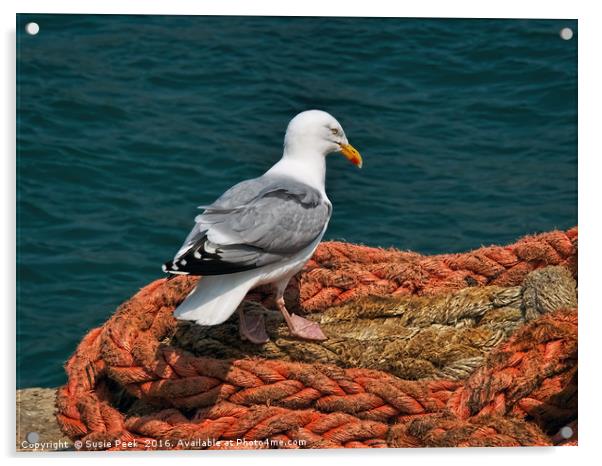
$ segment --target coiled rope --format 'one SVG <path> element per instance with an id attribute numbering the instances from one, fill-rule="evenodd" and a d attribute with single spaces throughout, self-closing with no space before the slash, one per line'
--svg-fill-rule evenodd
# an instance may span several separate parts
<path id="1" fill-rule="evenodd" d="M 575 307 L 552 310 L 554 298 L 527 292 L 528 286 L 497 293 L 520 294 L 521 326 L 483 357 L 482 364 L 463 381 L 462 376 L 405 380 L 382 370 L 260 358 L 227 359 L 195 355 L 169 342 L 178 329 L 171 312 L 193 287 L 196 280 L 183 277 L 170 281 L 156 280 L 123 304 L 106 324 L 88 333 L 66 365 L 68 381 L 57 393 L 57 419 L 62 430 L 73 439 L 83 439 L 85 448 L 121 448 L 115 441 L 136 441 L 136 448 L 236 448 L 235 440 L 260 441 L 251 447 L 302 447 L 315 448 L 408 446 L 548 445 L 558 428 L 576 420 L 576 390 L 577 312 Z M 577 228 L 564 232 L 553 232 L 525 238 L 510 246 L 483 248 L 470 253 L 427 257 L 414 254 L 332 243 L 321 245 L 308 269 L 298 277 L 287 296 L 290 301 L 297 295 L 299 308 L 314 312 L 370 295 L 437 295 L 477 285 L 519 286 L 530 271 L 550 265 L 563 265 L 576 277 Z M 379 307 L 393 312 L 393 318 L 404 319 L 410 301 L 399 301 L 396 306 Z M 346 308 L 323 312 L 320 318 L 331 318 Z M 365 306 L 364 320 L 378 307 Z M 472 320 L 493 313 L 487 310 L 481 316 L 465 317 Z"/>
<path id="2" fill-rule="evenodd" d="M 366 367 L 382 370 L 402 378 L 413 380 L 428 378 L 464 379 L 484 362 L 484 357 L 525 322 L 556 309 L 577 307 L 576 283 L 568 270 L 560 266 L 549 266 L 531 272 L 520 286 L 510 287 L 489 286 L 468 288 L 449 294 L 419 297 L 406 295 L 380 298 L 369 297 L 311 314 L 309 318 L 319 323 L 329 340 L 318 343 L 298 340 L 291 336 L 280 314 L 252 303 L 246 303 L 245 313 L 263 314 L 271 340 L 265 345 L 254 345 L 237 338 L 238 322 L 236 316 L 221 326 L 204 327 L 184 322 L 179 325 L 169 343 L 200 356 L 238 359 L 250 356 L 300 362 L 332 364 L 342 367 Z"/>

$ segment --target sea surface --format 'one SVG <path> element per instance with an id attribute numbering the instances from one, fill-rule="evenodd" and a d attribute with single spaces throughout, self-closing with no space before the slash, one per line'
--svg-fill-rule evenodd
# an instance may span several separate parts
<path id="1" fill-rule="evenodd" d="M 340 120 L 351 142 L 364 156 L 364 169 L 358 170 L 338 154 L 328 158 L 327 190 L 335 209 L 325 238 L 417 251 L 426 254 L 466 251 L 484 245 L 509 243 L 523 235 L 577 224 L 577 22 L 573 20 L 506 20 L 139 16 L 27 14 L 17 17 L 17 300 L 17 386 L 56 386 L 66 381 L 62 366 L 85 333 L 106 320 L 120 303 L 161 274 L 160 265 L 173 255 L 192 226 L 198 205 L 208 204 L 235 182 L 259 175 L 280 158 L 285 125 L 297 112 L 312 108 L 324 109 Z M 41 31 L 33 37 L 24 33 L 24 24 L 37 21 Z M 565 41 L 558 34 L 563 27 L 572 27 L 574 38 Z"/>

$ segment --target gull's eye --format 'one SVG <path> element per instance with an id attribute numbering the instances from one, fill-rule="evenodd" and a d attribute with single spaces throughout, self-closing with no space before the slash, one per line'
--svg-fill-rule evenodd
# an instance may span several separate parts
<path id="1" fill-rule="evenodd" d="M 337 135 L 339 134 L 339 130 L 336 128 L 331 128 L 331 132 L 333 135 Z"/>

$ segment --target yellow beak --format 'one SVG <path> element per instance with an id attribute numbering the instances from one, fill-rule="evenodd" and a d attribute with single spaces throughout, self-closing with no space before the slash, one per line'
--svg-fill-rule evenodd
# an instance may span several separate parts
<path id="1" fill-rule="evenodd" d="M 349 160 L 355 165 L 359 168 L 362 168 L 363 162 L 362 158 L 360 154 L 352 145 L 348 144 L 341 144 L 341 153 Z"/>

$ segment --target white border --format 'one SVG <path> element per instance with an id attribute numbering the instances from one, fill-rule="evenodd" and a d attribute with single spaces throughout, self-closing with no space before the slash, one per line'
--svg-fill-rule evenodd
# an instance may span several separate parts
<path id="1" fill-rule="evenodd" d="M 257 0 L 251 2 L 226 0 L 218 2 L 194 2 L 183 0 L 148 0 L 143 2 L 114 0 L 78 2 L 69 0 L 59 0 L 50 2 L 42 0 L 23 0 L 17 3 L 19 12 L 50 13 L 109 13 L 132 14 L 159 14 L 254 15 L 311 16 L 374 16 L 433 17 L 544 18 L 576 18 L 578 9 L 574 2 L 552 0 L 546 1 L 505 0 L 503 4 L 493 5 L 489 2 L 467 1 L 424 0 L 419 2 L 394 2 L 390 0 L 372 0 L 368 2 L 354 2 L 338 0 L 308 0 L 292 2 Z"/>
<path id="2" fill-rule="evenodd" d="M 418 462 L 422 464 L 477 464 L 506 465 L 510 463 L 543 462 L 547 464 L 592 463 L 599 440 L 601 412 L 600 405 L 602 382 L 600 366 L 602 314 L 596 294 L 602 276 L 597 270 L 602 258 L 596 243 L 602 241 L 600 226 L 600 159 L 602 155 L 598 135 L 602 129 L 600 113 L 602 73 L 599 56 L 602 45 L 602 26 L 595 1 L 549 1 L 507 0 L 503 2 L 456 0 L 398 2 L 394 5 L 393 0 L 375 0 L 353 3 L 340 0 L 304 0 L 300 2 L 268 1 L 262 0 L 209 2 L 177 0 L 147 0 L 143 2 L 122 0 L 74 1 L 63 0 L 45 1 L 1 1 L 3 67 L 0 75 L 3 107 L 0 113 L 1 140 L 3 144 L 1 177 L 2 207 L 2 263 L 1 295 L 4 299 L 4 382 L 0 385 L 7 414 L 2 425 L 2 445 L 5 455 L 13 456 L 15 435 L 14 416 L 15 324 L 14 320 L 15 220 L 15 54 L 14 50 L 15 12 L 69 13 L 273 15 L 300 16 L 382 16 L 425 17 L 550 18 L 578 19 L 579 61 L 579 220 L 581 250 L 587 252 L 580 254 L 580 395 L 579 448 L 465 449 L 360 451 L 263 452 L 176 452 L 108 454 L 55 454 L 45 453 L 39 460 L 63 461 L 67 458 L 84 459 L 97 464 L 109 458 L 120 463 L 137 459 L 152 463 L 163 463 L 176 455 L 175 461 L 216 461 L 249 465 L 285 461 L 290 466 L 315 461 L 342 462 L 352 465 L 373 462 L 385 463 Z M 19 456 L 33 458 L 36 454 L 19 454 Z"/>

